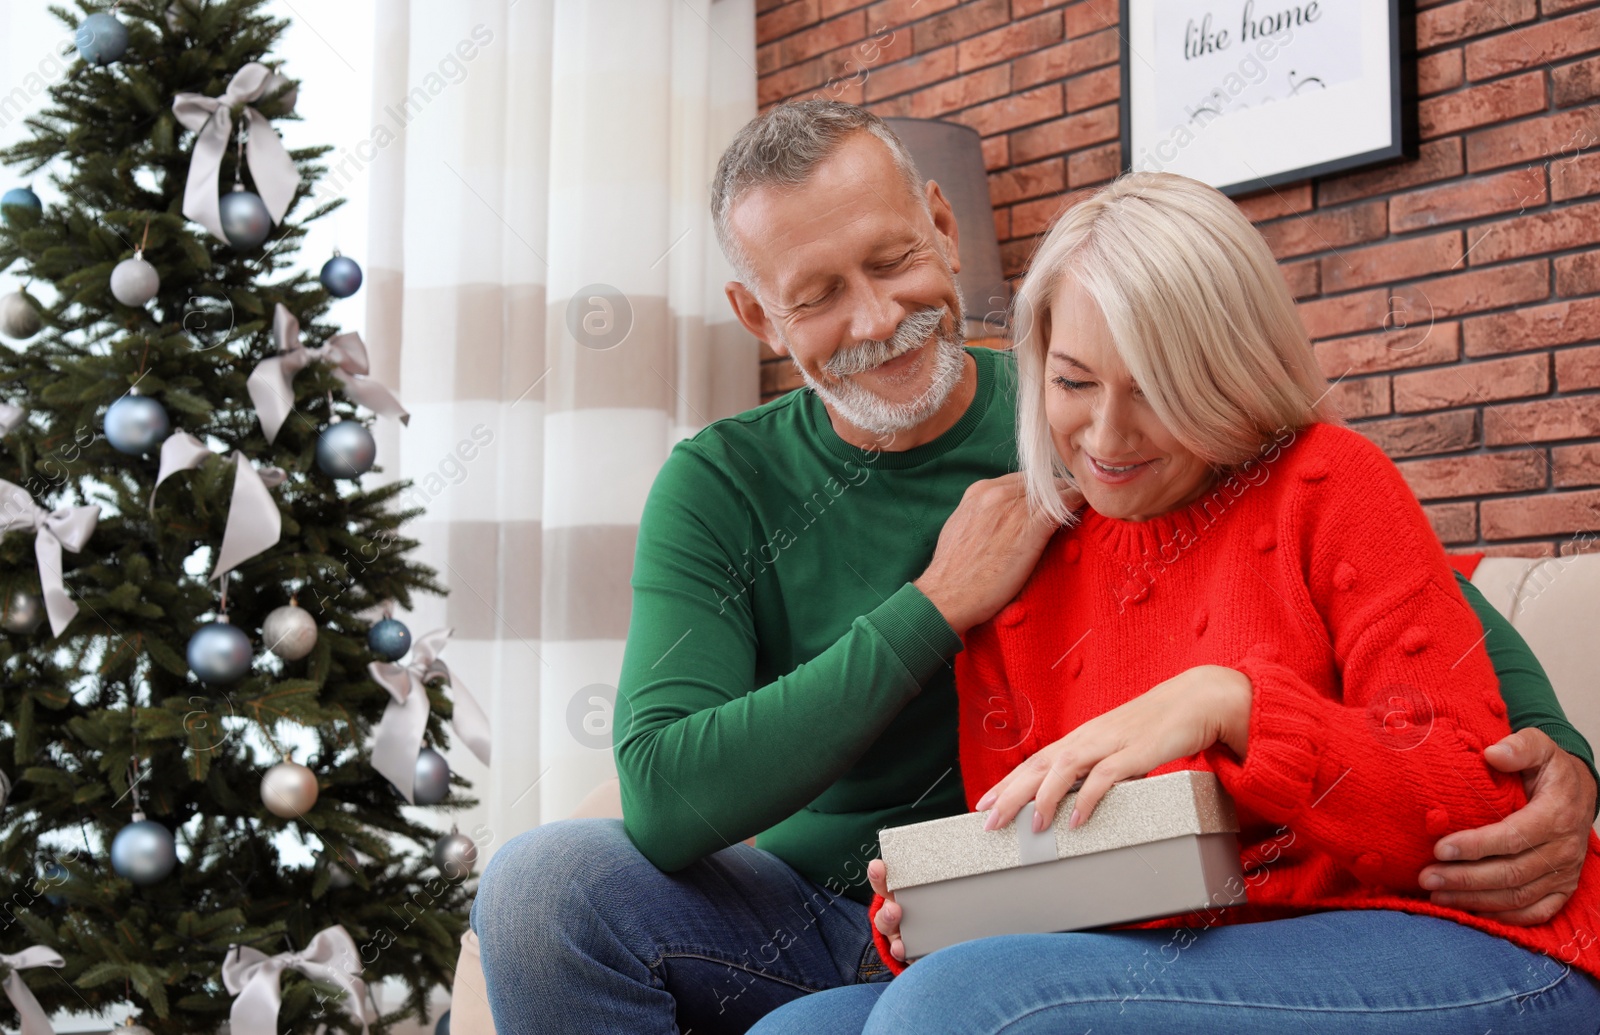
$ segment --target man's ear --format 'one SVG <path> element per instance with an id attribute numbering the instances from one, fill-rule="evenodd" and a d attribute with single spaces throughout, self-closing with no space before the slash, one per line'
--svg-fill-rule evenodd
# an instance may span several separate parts
<path id="1" fill-rule="evenodd" d="M 945 250 L 945 256 L 950 265 L 952 272 L 959 272 L 961 268 L 958 244 L 959 232 L 953 209 L 935 181 L 929 179 L 924 187 L 935 230 L 942 240 Z"/>
<path id="2" fill-rule="evenodd" d="M 772 322 L 756 295 L 740 281 L 730 281 L 725 284 L 725 294 L 736 317 L 743 327 L 759 340 L 765 343 L 778 355 L 787 356 L 787 349 L 780 342 L 774 330 Z"/>

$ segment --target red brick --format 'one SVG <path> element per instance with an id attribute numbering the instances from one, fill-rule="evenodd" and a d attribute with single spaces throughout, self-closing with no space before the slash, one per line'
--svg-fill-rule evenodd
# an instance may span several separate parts
<path id="1" fill-rule="evenodd" d="M 1550 20 L 1468 44 L 1465 57 L 1467 78 L 1476 82 L 1511 72 L 1546 64 L 1600 49 L 1600 12 L 1591 11 Z M 1477 0 L 1462 0 L 1463 3 L 1473 3 Z"/>
<path id="2" fill-rule="evenodd" d="M 1549 260 L 1539 259 L 1512 265 L 1472 271 L 1441 277 L 1395 289 L 1394 296 L 1408 311 L 1419 315 L 1427 313 L 1434 319 L 1487 309 L 1509 306 L 1545 299 L 1549 296 Z"/>
<path id="3" fill-rule="evenodd" d="M 1543 71 L 1532 71 L 1524 74 L 1421 100 L 1419 104 L 1419 131 L 1422 139 L 1430 139 L 1544 110 L 1547 106 Z M 1461 0 L 1465 3 L 1474 4 L 1480 0 Z"/>
<path id="4" fill-rule="evenodd" d="M 1065 15 L 1068 37 L 1075 38 L 1118 26 L 1120 19 L 1119 0 L 1086 0 L 1067 8 Z"/>
<path id="5" fill-rule="evenodd" d="M 1484 501 L 1480 506 L 1484 539 L 1509 539 L 1548 535 L 1563 535 L 1600 528 L 1600 490 L 1548 493 L 1533 496 Z"/>
<path id="6" fill-rule="evenodd" d="M 1473 172 L 1515 164 L 1523 164 L 1554 156 L 1577 152 L 1600 143 L 1600 109 L 1590 106 L 1537 118 L 1527 119 L 1505 126 L 1479 130 L 1466 137 L 1467 167 Z"/>
<path id="7" fill-rule="evenodd" d="M 820 14 L 817 0 L 793 0 L 756 18 L 756 38 L 763 42 L 773 41 L 819 21 Z"/>
<path id="8" fill-rule="evenodd" d="M 820 7 L 821 18 L 830 18 L 842 13 L 866 6 L 872 0 L 822 0 Z"/>
<path id="9" fill-rule="evenodd" d="M 911 100 L 910 95 L 903 94 L 883 100 L 868 103 L 863 99 L 864 106 L 873 113 L 883 118 L 911 118 Z"/>
<path id="10" fill-rule="evenodd" d="M 947 47 L 873 70 L 865 85 L 865 95 L 869 101 L 881 99 L 949 78 L 956 73 L 956 47 Z"/>
<path id="11" fill-rule="evenodd" d="M 1387 213 L 1385 200 L 1375 200 L 1351 206 L 1299 215 L 1265 225 L 1260 228 L 1275 256 L 1280 259 L 1308 253 L 1332 250 L 1353 244 L 1380 239 L 1387 234 Z"/>
<path id="12" fill-rule="evenodd" d="M 755 8 L 758 14 L 765 13 L 783 5 L 788 0 L 756 0 Z"/>
<path id="13" fill-rule="evenodd" d="M 1556 293 L 1561 296 L 1573 296 L 1593 294 L 1600 291 L 1600 251 L 1591 251 L 1559 257 L 1554 260 L 1556 283 Z"/>
<path id="14" fill-rule="evenodd" d="M 1067 173 L 1068 187 L 1075 190 L 1085 186 L 1104 182 L 1115 178 L 1122 169 L 1120 142 L 1112 143 L 1074 153 L 1067 160 Z"/>
<path id="15" fill-rule="evenodd" d="M 1421 500 L 1436 500 L 1528 491 L 1545 488 L 1548 465 L 1541 451 L 1529 449 L 1494 453 L 1435 458 L 1405 462 L 1397 465 L 1415 495 Z"/>
<path id="16" fill-rule="evenodd" d="M 1484 362 L 1463 364 L 1394 376 L 1395 412 L 1420 412 L 1546 394 L 1550 389 L 1549 357 L 1542 353 Z"/>
<path id="17" fill-rule="evenodd" d="M 1064 36 L 1064 19 L 1060 12 L 1051 12 L 1034 18 L 1013 22 L 1005 26 L 962 41 L 958 46 L 958 66 L 961 71 L 969 71 L 1026 54 L 1062 40 Z"/>
<path id="18" fill-rule="evenodd" d="M 1416 18 L 1417 49 L 1425 50 L 1504 29 L 1513 25 L 1533 20 L 1537 15 L 1536 0 L 1460 0 L 1420 12 Z"/>
<path id="19" fill-rule="evenodd" d="M 1376 330 L 1386 326 L 1391 315 L 1390 298 L 1384 290 L 1372 290 L 1327 298 L 1310 300 L 1298 303 L 1297 311 L 1310 338 L 1316 339 Z"/>
<path id="20" fill-rule="evenodd" d="M 1600 536 L 1595 535 L 1595 530 L 1581 530 L 1560 544 L 1560 554 L 1564 556 L 1583 553 L 1600 553 Z"/>
<path id="21" fill-rule="evenodd" d="M 1070 0 L 1012 0 L 1012 9 L 1011 16 L 1016 19 L 1039 13 L 1048 9 L 1059 8 Z"/>
<path id="22" fill-rule="evenodd" d="M 1562 393 L 1582 389 L 1600 388 L 1600 345 L 1591 347 L 1558 351 L 1554 353 L 1558 388 Z M 1600 436 L 1600 429 L 1595 430 Z"/>
<path id="23" fill-rule="evenodd" d="M 860 105 L 864 104 L 864 78 L 837 78 L 827 81 L 818 88 L 804 95 L 813 98 L 832 100 L 850 104 Z"/>
<path id="24" fill-rule="evenodd" d="M 1116 65 L 1070 78 L 1066 83 L 1066 107 L 1068 112 L 1075 112 L 1102 105 L 1120 98 L 1120 70 Z"/>
<path id="25" fill-rule="evenodd" d="M 1008 278 L 1019 276 L 1026 271 L 1041 238 L 1030 236 L 1024 238 L 1014 239 L 1001 245 L 1001 254 L 1003 275 Z M 1016 234 L 1015 226 L 1012 233 Z"/>
<path id="26" fill-rule="evenodd" d="M 1305 261 L 1283 264 L 1279 267 L 1289 288 L 1291 297 L 1298 300 L 1317 296 L 1321 292 L 1319 266 L 1316 260 Z"/>
<path id="27" fill-rule="evenodd" d="M 1461 232 L 1452 230 L 1429 236 L 1397 240 L 1365 248 L 1341 251 L 1322 259 L 1321 279 L 1324 291 L 1331 293 L 1379 284 L 1408 280 L 1449 269 L 1459 261 L 1463 253 Z"/>
<path id="28" fill-rule="evenodd" d="M 1366 378 L 1346 379 L 1329 385 L 1327 397 L 1336 412 L 1349 421 L 1388 415 L 1391 411 L 1389 378 L 1380 376 Z"/>
<path id="29" fill-rule="evenodd" d="M 1495 557 L 1554 557 L 1556 552 L 1554 545 L 1549 543 L 1526 543 L 1520 544 L 1496 546 L 1492 545 L 1483 546 L 1475 552 L 1480 552 L 1486 556 Z"/>
<path id="30" fill-rule="evenodd" d="M 1396 458 L 1463 451 L 1478 446 L 1478 431 L 1475 411 L 1458 410 L 1420 416 L 1395 417 L 1356 425 L 1355 429 L 1370 439 L 1391 457 Z"/>
<path id="31" fill-rule="evenodd" d="M 1584 7 L 1592 6 L 1600 0 L 1541 0 L 1541 12 L 1546 18 Z"/>
<path id="32" fill-rule="evenodd" d="M 1557 68 L 1551 71 L 1552 92 L 1556 107 L 1567 107 L 1592 101 L 1600 97 L 1600 57 L 1593 57 Z"/>
<path id="33" fill-rule="evenodd" d="M 1116 105 L 1107 105 L 1013 133 L 1011 139 L 1012 160 L 1017 163 L 1032 161 L 1048 156 L 1077 150 L 1120 137 L 1119 113 Z"/>
<path id="34" fill-rule="evenodd" d="M 1460 325 L 1452 322 L 1437 324 L 1424 324 L 1367 335 L 1319 341 L 1313 346 L 1320 366 L 1327 378 L 1454 362 L 1460 357 Z"/>
<path id="35" fill-rule="evenodd" d="M 1285 216 L 1309 211 L 1313 208 L 1312 184 L 1309 180 L 1279 188 L 1272 188 L 1234 198 L 1235 202 L 1245 216 L 1253 222 L 1260 223 Z"/>
<path id="36" fill-rule="evenodd" d="M 1543 165 L 1526 167 L 1396 195 L 1389 200 L 1390 230 L 1396 234 L 1545 204 L 1548 200 Z"/>
<path id="37" fill-rule="evenodd" d="M 916 52 L 922 52 L 970 38 L 982 32 L 1005 24 L 1009 18 L 1008 0 L 977 0 L 915 23 L 912 27 Z M 922 16 L 926 11 L 917 11 L 914 5 L 902 19 L 886 24 L 899 24 Z"/>
<path id="38" fill-rule="evenodd" d="M 958 6 L 961 0 L 883 0 L 868 8 L 866 12 L 868 24 L 875 28 L 884 26 L 895 27 L 908 25 L 917 20 Z"/>
<path id="39" fill-rule="evenodd" d="M 1422 57 L 1417 61 L 1418 96 L 1425 97 L 1459 87 L 1464 79 L 1462 50 L 1457 47 Z"/>
<path id="40" fill-rule="evenodd" d="M 1551 195 L 1557 201 L 1600 193 L 1600 152 L 1591 152 L 1551 162 Z"/>
<path id="41" fill-rule="evenodd" d="M 1391 193 L 1405 188 L 1461 175 L 1464 170 L 1461 140 L 1451 138 L 1421 143 L 1417 160 L 1390 164 L 1374 170 L 1340 176 L 1321 181 L 1317 186 L 1318 203 L 1324 207 L 1378 194 Z"/>
<path id="42" fill-rule="evenodd" d="M 967 75 L 945 80 L 910 95 L 909 102 L 911 116 L 919 118 L 933 118 L 950 112 L 972 107 L 986 101 L 1010 94 L 1010 71 L 1008 66 L 1000 65 Z"/>
<path id="43" fill-rule="evenodd" d="M 998 132 L 1045 121 L 1061 115 L 1063 108 L 1063 93 L 1060 84 L 1016 92 L 994 101 L 961 111 L 949 119 L 972 127 L 985 136 Z"/>
<path id="44" fill-rule="evenodd" d="M 1600 395 L 1578 395 L 1525 403 L 1516 403 L 1490 407 L 1485 410 L 1484 430 L 1486 445 L 1506 445 L 1568 439 L 1592 438 L 1600 433 Z"/>
<path id="45" fill-rule="evenodd" d="M 1019 58 L 1013 63 L 1015 79 L 1020 87 L 1073 76 L 1088 70 L 1108 65 L 1114 65 L 1120 60 L 1120 41 L 1116 29 L 1070 40 Z"/>
<path id="46" fill-rule="evenodd" d="M 825 78 L 822 74 L 820 61 L 815 59 L 782 69 L 769 75 L 763 76 L 758 80 L 758 104 L 763 107 L 794 96 L 819 86 Z"/>
<path id="47" fill-rule="evenodd" d="M 830 78 L 846 78 L 860 81 L 879 67 L 889 65 L 911 56 L 911 36 L 903 29 L 899 31 L 882 30 L 850 45 L 824 54 L 820 59 L 823 73 Z"/>
<path id="48" fill-rule="evenodd" d="M 1475 503 L 1450 503 L 1442 504 L 1424 505 L 1423 510 L 1440 541 L 1446 544 L 1475 543 L 1478 537 L 1477 528 L 1477 507 Z"/>
<path id="49" fill-rule="evenodd" d="M 994 223 L 997 241 L 1007 241 L 1010 237 L 1010 218 L 1009 209 L 999 208 L 993 211 Z"/>
<path id="50" fill-rule="evenodd" d="M 1463 339 L 1467 355 L 1476 356 L 1525 351 L 1592 340 L 1600 338 L 1600 298 L 1584 298 L 1530 307 L 1465 321 Z"/>
<path id="51" fill-rule="evenodd" d="M 1042 162 L 1015 167 L 988 176 L 989 190 L 992 206 L 1003 206 L 1019 200 L 1061 192 L 1066 185 L 1064 160 L 1058 156 Z"/>
<path id="52" fill-rule="evenodd" d="M 1553 471 L 1552 484 L 1556 487 L 1571 487 L 1600 485 L 1600 442 L 1557 447 L 1552 450 Z"/>
<path id="53" fill-rule="evenodd" d="M 1012 233 L 1017 236 L 1027 236 L 1042 233 L 1047 230 L 1059 214 L 1076 201 L 1070 193 L 1062 193 L 1045 198 L 1017 204 L 1012 207 Z"/>
<path id="54" fill-rule="evenodd" d="M 983 139 L 982 147 L 986 169 L 991 171 L 1010 165 L 1009 138 L 1003 135 L 998 135 Z"/>
<path id="55" fill-rule="evenodd" d="M 813 26 L 793 35 L 784 38 L 778 42 L 780 67 L 795 63 L 840 47 L 857 43 L 868 35 L 864 12 L 858 11 Z"/>
<path id="56" fill-rule="evenodd" d="M 1475 267 L 1516 257 L 1569 249 L 1600 242 L 1600 200 L 1526 215 L 1468 229 L 1468 260 Z"/>

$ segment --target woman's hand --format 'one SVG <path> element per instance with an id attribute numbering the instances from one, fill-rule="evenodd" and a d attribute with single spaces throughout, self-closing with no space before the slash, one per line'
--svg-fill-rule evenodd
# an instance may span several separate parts
<path id="1" fill-rule="evenodd" d="M 1243 760 L 1246 750 L 1253 691 L 1249 678 L 1237 670 L 1219 665 L 1200 665 L 1163 682 L 1138 697 L 1079 726 L 1063 738 L 1037 751 L 976 803 L 977 812 L 993 806 L 984 828 L 993 831 L 1011 822 L 1029 799 L 1035 801 L 1034 831 L 1043 830 L 1052 820 L 1057 806 L 1080 777 L 1083 781 L 1069 825 L 1074 828 L 1085 822 L 1108 789 L 1119 780 L 1142 776 L 1167 762 L 1197 754 L 1220 740 Z"/>
<path id="2" fill-rule="evenodd" d="M 869 862 L 867 872 L 871 886 L 876 894 L 883 896 L 885 901 L 875 916 L 875 926 L 890 941 L 890 951 L 898 961 L 905 962 L 905 952 L 898 928 L 902 917 L 901 908 L 887 888 L 886 877 L 886 863 L 880 858 Z"/>

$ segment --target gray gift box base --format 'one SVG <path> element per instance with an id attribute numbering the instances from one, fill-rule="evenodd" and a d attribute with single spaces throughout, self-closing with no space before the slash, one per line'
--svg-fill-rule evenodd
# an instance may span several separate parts
<path id="1" fill-rule="evenodd" d="M 1006 933 L 1040 933 L 1078 930 L 1245 903 L 1237 837 L 1230 833 L 1186 836 L 908 888 L 894 892 L 904 912 L 900 931 L 908 960 L 963 941 Z M 1147 874 L 1150 879 L 1130 880 L 1130 874 Z"/>

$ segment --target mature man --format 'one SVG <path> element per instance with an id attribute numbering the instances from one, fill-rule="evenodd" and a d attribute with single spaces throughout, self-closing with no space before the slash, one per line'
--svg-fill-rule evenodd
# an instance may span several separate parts
<path id="1" fill-rule="evenodd" d="M 992 616 L 1021 588 L 1054 528 L 1028 513 L 1015 469 L 1013 360 L 1005 353 L 962 345 L 956 224 L 949 205 L 882 122 L 862 109 L 832 102 L 783 104 L 745 126 L 719 163 L 711 204 L 719 237 L 739 276 L 726 291 L 741 324 L 793 362 L 809 387 L 709 427 L 675 447 L 654 484 L 642 517 L 633 580 L 633 610 L 619 690 L 615 751 L 626 820 L 578 819 L 546 824 L 505 844 L 484 875 L 472 913 L 498 1033 L 738 1032 L 789 999 L 841 984 L 888 979 L 868 932 L 866 863 L 877 857 L 877 829 L 963 812 L 951 663 L 966 629 Z M 1567 723 L 1527 647 L 1467 583 L 1462 586 L 1483 620 L 1517 733 L 1485 751 L 1491 765 L 1524 773 L 1533 800 L 1503 823 L 1441 839 L 1437 899 L 1525 924 L 1552 916 L 1575 886 L 1596 793 L 1590 749 Z"/>

